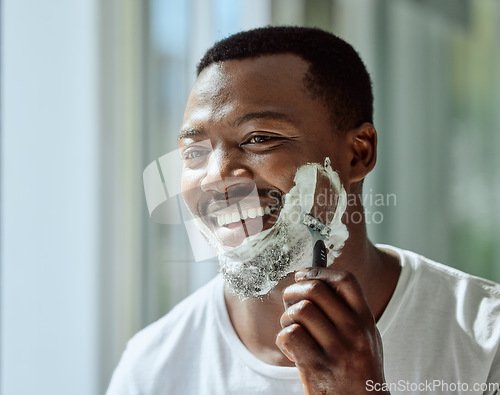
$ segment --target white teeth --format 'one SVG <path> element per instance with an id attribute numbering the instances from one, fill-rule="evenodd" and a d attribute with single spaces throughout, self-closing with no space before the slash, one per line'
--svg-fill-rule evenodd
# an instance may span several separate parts
<path id="1" fill-rule="evenodd" d="M 217 222 L 219 226 L 223 226 L 231 223 L 235 223 L 240 221 L 249 218 L 253 219 L 257 217 L 261 217 L 267 214 L 268 215 L 272 212 L 269 206 L 264 207 L 251 208 L 246 210 L 242 210 L 240 214 L 237 210 L 231 213 L 224 213 L 217 216 Z"/>
<path id="2" fill-rule="evenodd" d="M 256 218 L 257 214 L 257 210 L 254 208 L 252 208 L 248 210 L 248 216 L 252 219 Z"/>

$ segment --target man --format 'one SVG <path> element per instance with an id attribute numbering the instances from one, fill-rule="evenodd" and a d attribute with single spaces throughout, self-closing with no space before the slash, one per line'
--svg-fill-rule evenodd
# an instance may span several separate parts
<path id="1" fill-rule="evenodd" d="M 334 35 L 315 29 L 288 27 L 268 27 L 240 33 L 218 43 L 205 54 L 198 67 L 198 77 L 187 103 L 179 144 L 184 162 L 182 183 L 185 201 L 207 239 L 217 248 L 224 278 L 218 277 L 131 340 L 112 379 L 108 394 L 296 394 L 424 393 L 495 393 L 500 377 L 500 357 L 497 352 L 500 339 L 500 290 L 497 284 L 456 271 L 415 254 L 388 246 L 373 246 L 367 236 L 364 221 L 348 221 L 353 215 L 364 216 L 360 197 L 363 179 L 375 166 L 377 137 L 373 124 L 371 81 L 363 64 L 354 49 Z M 311 257 L 311 245 L 288 229 L 287 238 L 267 237 L 280 220 L 280 210 L 285 211 L 298 169 L 309 163 L 323 164 L 329 161 L 347 195 L 358 197 L 350 200 L 342 219 L 349 235 L 347 239 L 326 242 L 331 251 L 340 250 L 336 257 L 332 254 L 327 268 L 309 268 L 304 256 Z M 255 188 L 257 192 L 258 214 L 237 206 Z"/>

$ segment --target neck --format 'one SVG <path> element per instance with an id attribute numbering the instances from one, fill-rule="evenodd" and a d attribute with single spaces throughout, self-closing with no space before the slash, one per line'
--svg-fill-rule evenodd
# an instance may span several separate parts
<path id="1" fill-rule="evenodd" d="M 275 337 L 281 329 L 280 318 L 284 311 L 282 296 L 283 290 L 294 282 L 293 272 L 285 278 L 267 295 L 260 299 L 251 298 L 241 301 L 239 297 L 231 293 L 226 287 L 225 298 L 229 316 L 237 334 L 247 349 L 260 359 L 270 364 L 286 366 L 295 366 L 281 352 L 275 344 Z M 342 253 L 330 267 L 336 270 L 346 270 L 354 274 L 358 281 L 375 318 L 379 319 L 392 295 L 398 279 L 400 270 L 398 258 L 392 252 L 379 250 L 368 240 L 364 224 L 349 228 L 350 236 L 343 249 Z"/>

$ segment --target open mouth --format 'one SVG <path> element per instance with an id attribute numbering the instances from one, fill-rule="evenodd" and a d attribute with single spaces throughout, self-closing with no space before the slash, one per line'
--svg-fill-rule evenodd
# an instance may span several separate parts
<path id="1" fill-rule="evenodd" d="M 223 245 L 237 246 L 247 237 L 257 234 L 272 227 L 279 217 L 280 207 L 271 205 L 264 205 L 261 204 L 253 207 L 243 206 L 243 204 L 234 204 L 221 210 L 212 213 L 205 217 L 205 221 L 215 234 L 218 240 Z"/>
<path id="2" fill-rule="evenodd" d="M 276 207 L 272 209 L 268 206 L 262 207 L 260 206 L 256 208 L 251 208 L 238 210 L 238 208 L 230 212 L 221 213 L 217 215 L 217 224 L 221 227 L 230 225 L 234 223 L 239 223 L 242 221 L 246 221 L 249 219 L 253 219 L 263 217 L 266 215 L 271 215 L 271 213 L 277 211 Z"/>
<path id="3" fill-rule="evenodd" d="M 254 187 L 253 190 L 247 189 L 237 189 L 229 190 L 228 193 L 216 195 L 210 199 L 200 204 L 199 212 L 203 214 L 199 217 L 210 230 L 220 244 L 224 246 L 238 246 L 248 237 L 254 235 L 271 228 L 277 221 L 282 207 L 284 194 L 280 190 L 266 188 L 260 189 Z"/>
<path id="4" fill-rule="evenodd" d="M 245 208 L 238 204 L 235 204 L 220 211 L 213 213 L 208 217 L 210 222 L 214 228 L 222 228 L 233 229 L 242 225 L 246 228 L 248 224 L 252 224 L 252 233 L 249 228 L 246 233 L 254 234 L 260 231 L 268 229 L 275 223 L 279 216 L 280 208 L 281 207 L 268 205 L 253 207 L 247 207 Z"/>

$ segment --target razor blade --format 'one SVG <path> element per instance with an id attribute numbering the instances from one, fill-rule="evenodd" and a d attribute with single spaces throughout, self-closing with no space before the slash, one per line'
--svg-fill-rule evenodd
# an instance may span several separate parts
<path id="1" fill-rule="evenodd" d="M 307 226 L 310 230 L 317 232 L 317 233 L 323 240 L 328 238 L 329 237 L 331 232 L 331 228 L 326 225 L 311 215 L 309 214 L 304 214 L 302 219 L 302 223 Z"/>

